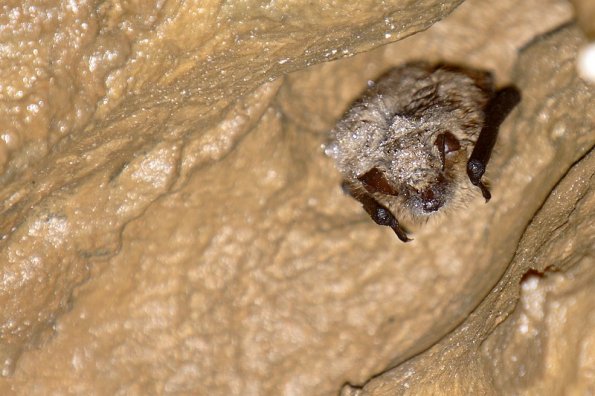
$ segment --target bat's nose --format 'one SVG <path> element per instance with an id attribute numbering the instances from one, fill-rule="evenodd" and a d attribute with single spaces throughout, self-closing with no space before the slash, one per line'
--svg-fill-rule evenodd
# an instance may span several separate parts
<path id="1" fill-rule="evenodd" d="M 444 201 L 440 195 L 435 191 L 431 188 L 429 188 L 423 191 L 422 191 L 420 195 L 422 203 L 422 207 L 425 212 L 434 212 L 440 209 L 444 205 Z"/>

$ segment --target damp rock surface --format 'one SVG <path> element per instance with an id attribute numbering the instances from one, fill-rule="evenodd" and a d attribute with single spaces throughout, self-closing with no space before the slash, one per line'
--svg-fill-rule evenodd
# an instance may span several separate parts
<path id="1" fill-rule="evenodd" d="M 539 295 L 574 290 L 571 271 L 588 271 L 582 263 L 590 244 L 566 245 L 570 264 L 557 268 L 569 286 L 559 286 L 543 267 L 517 264 L 521 253 L 530 261 L 536 250 L 520 250 L 532 226 L 540 236 L 552 216 L 561 225 L 572 212 L 580 223 L 589 207 L 572 211 L 579 198 L 560 201 L 566 212 L 546 212 L 542 226 L 533 219 L 560 179 L 593 147 L 593 91 L 578 82 L 569 63 L 582 39 L 576 28 L 569 27 L 531 41 L 572 18 L 569 6 L 563 1 L 492 2 L 468 1 L 451 13 L 460 1 L 368 1 L 331 6 L 297 2 L 102 2 L 23 4 L 2 13 L 13 56 L 0 60 L 10 84 L 1 85 L 0 111 L 9 126 L 2 138 L 0 282 L 0 394 L 335 394 L 340 391 L 372 394 L 414 384 L 420 390 L 436 376 L 436 366 L 449 368 L 440 389 L 526 389 L 527 383 L 511 382 L 506 344 L 497 337 L 478 348 L 498 322 L 513 323 L 533 313 L 512 311 L 519 298 L 531 310 L 546 310 L 548 302 L 532 303 Z M 415 231 L 415 242 L 402 245 L 388 229 L 374 226 L 358 204 L 341 193 L 339 173 L 321 151 L 328 130 L 370 81 L 390 67 L 414 59 L 445 61 L 491 70 L 501 85 L 512 82 L 521 88 L 525 99 L 505 123 L 487 174 L 494 197 L 487 206 L 480 196 Z M 464 374 L 467 354 L 483 364 L 479 381 Z M 544 313 L 533 328 L 565 331 Z M 460 360 L 432 360 L 442 344 Z M 501 340 L 518 329 L 499 326 Z M 587 338 L 586 331 L 577 333 L 576 351 Z M 482 329 L 459 330 L 473 319 Z M 543 339 L 541 346 L 557 348 L 556 339 Z M 454 328 L 468 336 L 456 340 L 449 335 Z M 427 30 L 388 46 L 380 46 L 424 30 L 444 18 Z M 481 360 L 493 353 L 502 357 L 489 363 Z M 588 296 L 589 284 L 575 288 Z M 430 354 L 408 359 L 433 346 Z M 576 226 L 576 242 L 584 229 Z M 454 374 L 462 383 L 447 382 Z M 531 267 L 537 274 L 522 277 Z"/>
<path id="2" fill-rule="evenodd" d="M 452 10 L 459 2 L 425 1 L 426 16 L 420 18 L 416 2 L 395 2 L 379 5 L 371 1 L 358 3 L 357 7 L 302 6 L 299 2 L 277 2 L 275 6 L 259 2 L 98 2 L 22 2 L 4 6 L 1 14 L 3 46 L 0 114 L 4 122 L 0 143 L 2 244 L 0 254 L 2 287 L 0 293 L 0 362 L 4 376 L 11 373 L 20 354 L 46 343 L 54 335 L 58 317 L 73 306 L 73 289 L 90 278 L 92 270 L 107 267 L 108 258 L 118 256 L 123 246 L 123 232 L 129 222 L 141 218 L 152 203 L 187 184 L 191 173 L 218 162 L 233 150 L 266 114 L 272 114 L 268 107 L 279 82 L 261 88 L 263 84 L 307 65 L 348 55 L 412 34 L 426 28 Z M 192 212 L 207 227 L 205 214 L 216 213 L 212 202 Z M 199 227 L 191 231 L 192 250 L 198 257 L 196 239 L 208 235 Z M 218 181 L 228 178 L 223 172 L 221 177 L 210 174 Z"/>

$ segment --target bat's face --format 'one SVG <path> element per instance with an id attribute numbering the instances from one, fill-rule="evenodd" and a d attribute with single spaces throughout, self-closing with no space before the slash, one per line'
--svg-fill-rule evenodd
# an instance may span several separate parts
<path id="1" fill-rule="evenodd" d="M 450 202 L 460 182 L 465 180 L 466 146 L 454 134 L 447 130 L 439 129 L 432 131 L 425 130 L 411 131 L 392 141 L 383 147 L 383 159 L 378 164 L 356 178 L 367 192 L 373 194 L 381 194 L 392 197 L 411 212 L 412 216 L 428 216 L 438 211 Z"/>

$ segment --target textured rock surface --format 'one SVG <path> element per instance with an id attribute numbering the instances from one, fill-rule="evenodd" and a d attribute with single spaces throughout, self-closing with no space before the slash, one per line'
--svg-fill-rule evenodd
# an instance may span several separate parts
<path id="1" fill-rule="evenodd" d="M 28 65 L 42 63 L 40 82 L 22 97 L 44 102 L 35 128 L 23 126 L 28 117 L 10 110 L 11 100 L 30 111 L 24 98 L 3 96 L 3 113 L 12 114 L 13 137 L 6 139 L 2 196 L 0 352 L 6 377 L 0 380 L 0 393 L 135 394 L 160 393 L 239 394 L 334 394 L 345 383 L 359 384 L 433 345 L 466 319 L 481 326 L 459 339 L 448 336 L 426 353 L 367 383 L 363 393 L 403 387 L 414 367 L 417 390 L 449 368 L 460 382 L 441 381 L 442 387 L 496 390 L 531 386 L 509 380 L 512 371 L 505 345 L 523 344 L 514 321 L 530 314 L 517 311 L 480 350 L 478 345 L 513 308 L 518 298 L 519 279 L 530 267 L 542 272 L 545 267 L 516 264 L 524 251 L 526 260 L 536 259 L 535 250 L 516 245 L 555 184 L 593 144 L 593 92 L 576 80 L 569 63 L 581 38 L 575 29 L 566 29 L 530 47 L 511 75 L 517 50 L 538 35 L 569 19 L 570 10 L 564 1 L 528 2 L 467 2 L 448 18 L 425 32 L 353 58 L 311 67 L 279 79 L 285 73 L 375 47 L 425 28 L 458 3 L 428 2 L 424 11 L 418 2 L 356 2 L 329 9 L 281 1 L 273 8 L 261 3 L 140 3 L 135 7 L 117 2 L 48 8 L 38 30 L 25 29 L 32 59 L 18 58 Z M 328 129 L 369 80 L 391 66 L 413 58 L 450 61 L 493 70 L 501 83 L 514 79 L 526 98 L 505 124 L 488 174 L 495 198 L 486 206 L 479 195 L 469 206 L 434 221 L 416 232 L 414 244 L 399 244 L 389 230 L 374 226 L 356 203 L 341 194 L 337 171 L 319 150 Z M 590 285 L 573 283 L 573 273 L 589 272 L 588 264 L 578 264 L 558 281 L 552 276 L 525 276 L 522 299 L 530 312 L 538 295 L 574 290 L 588 298 Z M 559 212 L 540 210 L 545 226 L 533 219 L 534 234 L 547 237 L 549 222 L 564 222 L 573 212 L 580 224 L 591 206 L 572 212 L 576 199 L 561 202 Z M 50 49 L 68 33 L 82 41 L 61 53 Z M 576 243 L 570 247 L 557 240 L 578 263 L 589 245 Z M 531 327 L 566 331 L 551 315 Z M 468 361 L 480 362 L 483 370 L 467 371 Z M 554 339 L 543 339 L 542 347 L 560 348 Z M 577 334 L 577 351 L 590 338 Z M 438 349 L 450 358 L 435 363 Z M 582 366 L 593 367 L 588 353 Z"/>
<path id="2" fill-rule="evenodd" d="M 0 196 L 3 204 L 1 213 L 2 245 L 0 253 L 2 287 L 0 297 L 0 360 L 3 374 L 8 374 L 21 351 L 50 335 L 56 315 L 67 309 L 73 288 L 87 277 L 91 261 L 102 261 L 120 251 L 125 225 L 142 214 L 152 202 L 186 184 L 191 172 L 214 163 L 233 148 L 266 112 L 274 88 L 257 89 L 262 83 L 309 64 L 354 53 L 428 27 L 458 3 L 427 0 L 423 18 L 415 1 L 398 1 L 381 6 L 372 1 L 360 3 L 355 7 L 302 6 L 300 2 L 279 2 L 274 6 L 258 3 L 193 2 L 114 2 L 50 3 L 23 2 L 13 7 L 6 5 L 2 13 L 7 56 L 3 58 L 6 82 L 2 84 L 3 120 L 4 183 Z M 202 223 L 206 213 L 214 213 L 214 208 L 206 206 L 194 211 Z M 207 236 L 194 228 L 191 240 Z M 244 94 L 248 95 L 245 106 L 234 102 Z M 225 173 L 210 178 L 225 179 Z"/>

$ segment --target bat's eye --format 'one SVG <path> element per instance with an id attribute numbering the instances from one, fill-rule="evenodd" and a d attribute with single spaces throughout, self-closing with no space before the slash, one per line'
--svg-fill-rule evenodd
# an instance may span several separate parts
<path id="1" fill-rule="evenodd" d="M 374 167 L 367 172 L 361 176 L 357 178 L 362 184 L 365 189 L 370 193 L 374 193 L 378 192 L 383 194 L 396 196 L 397 192 L 395 188 L 391 185 L 382 172 L 378 168 Z"/>
<path id="2" fill-rule="evenodd" d="M 440 152 L 446 154 L 459 150 L 461 146 L 459 141 L 451 132 L 448 131 L 441 133 L 436 137 L 435 144 L 439 148 Z"/>

